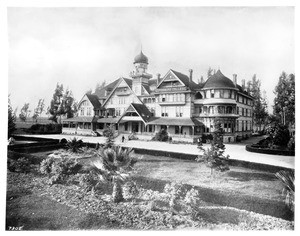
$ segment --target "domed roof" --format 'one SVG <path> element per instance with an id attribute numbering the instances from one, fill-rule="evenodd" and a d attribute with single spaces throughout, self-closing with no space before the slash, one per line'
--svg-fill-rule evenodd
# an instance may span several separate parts
<path id="1" fill-rule="evenodd" d="M 147 56 L 144 55 L 142 51 L 134 58 L 134 64 L 137 63 L 143 63 L 148 64 L 148 60 Z"/>
<path id="2" fill-rule="evenodd" d="M 236 88 L 236 87 L 233 82 L 233 81 L 223 75 L 219 69 L 215 74 L 208 78 L 208 79 L 205 84 L 203 88 Z"/>

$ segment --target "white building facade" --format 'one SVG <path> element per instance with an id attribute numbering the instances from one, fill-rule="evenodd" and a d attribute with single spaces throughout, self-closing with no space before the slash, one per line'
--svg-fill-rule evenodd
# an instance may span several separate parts
<path id="1" fill-rule="evenodd" d="M 241 86 L 237 84 L 237 77 L 234 73 L 232 80 L 223 75 L 219 70 L 206 81 L 202 81 L 197 85 L 193 80 L 193 71 L 189 70 L 189 76 L 171 69 L 161 78 L 159 73 L 155 79 L 147 72 L 148 68 L 148 59 L 141 51 L 134 59 L 134 70 L 130 74 L 130 78 L 119 78 L 96 93 L 84 95 L 79 104 L 77 116 L 64 121 L 63 128 L 63 133 L 67 133 L 89 135 L 101 134 L 107 126 L 113 124 L 116 131 L 120 134 L 128 134 L 132 133 L 150 137 L 162 129 L 166 129 L 170 136 L 174 139 L 192 141 L 197 139 L 202 136 L 211 134 L 214 130 L 214 123 L 217 119 L 221 123 L 224 130 L 224 142 L 234 142 L 238 139 L 248 137 L 252 134 L 253 98 L 245 89 L 245 84 Z"/>

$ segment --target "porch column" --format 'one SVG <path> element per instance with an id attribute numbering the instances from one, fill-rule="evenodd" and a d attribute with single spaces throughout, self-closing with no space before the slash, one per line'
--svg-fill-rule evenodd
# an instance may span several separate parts
<path id="1" fill-rule="evenodd" d="M 169 125 L 167 125 L 167 133 L 169 129 Z"/>
<path id="2" fill-rule="evenodd" d="M 182 126 L 179 126 L 179 138 L 181 138 L 181 130 Z"/>
<path id="3" fill-rule="evenodd" d="M 194 136 L 194 126 L 192 126 L 192 136 Z"/>
<path id="4" fill-rule="evenodd" d="M 158 125 L 155 125 L 155 132 L 159 131 L 158 130 Z"/>

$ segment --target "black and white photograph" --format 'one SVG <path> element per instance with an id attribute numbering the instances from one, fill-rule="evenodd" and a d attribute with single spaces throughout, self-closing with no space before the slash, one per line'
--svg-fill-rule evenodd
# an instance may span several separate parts
<path id="1" fill-rule="evenodd" d="M 9 4 L 5 5 L 6 21 L 3 35 L 7 57 L 3 64 L 7 80 L 2 99 L 3 107 L 8 105 L 8 120 L 4 117 L 2 161 L 3 207 L 5 231 L 113 231 L 117 230 L 152 231 L 265 231 L 295 231 L 295 58 L 295 5 L 288 4 L 275 6 L 267 5 L 198 5 L 127 5 L 106 6 L 96 5 L 73 5 L 70 0 L 68 5 L 51 5 Z"/>

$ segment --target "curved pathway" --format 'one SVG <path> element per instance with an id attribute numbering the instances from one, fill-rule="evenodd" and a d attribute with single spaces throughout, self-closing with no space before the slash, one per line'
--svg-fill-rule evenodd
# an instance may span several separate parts
<path id="1" fill-rule="evenodd" d="M 246 151 L 245 146 L 250 143 L 255 143 L 263 137 L 252 137 L 244 142 L 233 144 L 226 144 L 226 149 L 225 154 L 230 155 L 230 159 L 250 162 L 257 163 L 294 169 L 295 164 L 294 163 L 295 157 L 293 156 L 274 155 L 266 154 L 255 153 Z M 197 155 L 201 153 L 200 152 L 196 145 L 190 144 L 173 144 L 162 142 L 133 140 L 122 143 L 117 138 L 116 144 L 126 147 L 138 148 L 143 149 L 164 151 L 177 153 Z M 20 135 L 25 136 L 55 139 L 60 139 L 64 138 L 68 140 L 75 137 L 82 140 L 83 142 L 94 143 L 104 143 L 106 139 L 105 137 L 93 137 L 74 135 L 56 134 L 58 135 Z M 210 144 L 204 144 L 204 147 L 208 147 Z"/>

